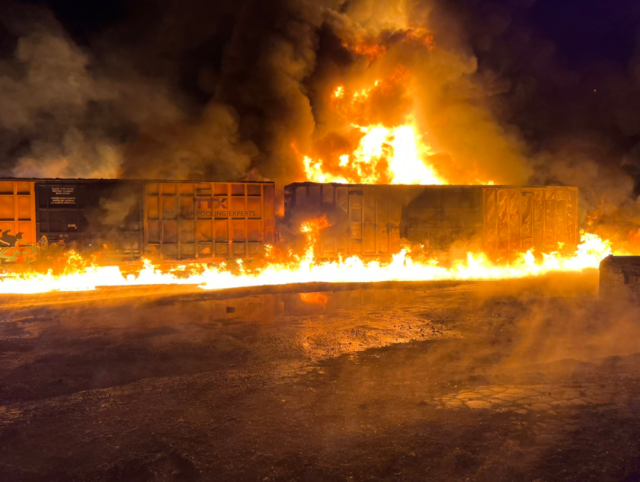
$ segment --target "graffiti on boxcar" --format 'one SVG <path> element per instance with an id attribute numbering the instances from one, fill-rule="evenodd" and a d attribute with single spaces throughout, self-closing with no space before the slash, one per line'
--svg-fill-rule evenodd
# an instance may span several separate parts
<path id="1" fill-rule="evenodd" d="M 39 249 L 37 245 L 18 245 L 9 247 L 0 248 L 0 263 L 21 263 L 34 261 L 36 259 Z"/>

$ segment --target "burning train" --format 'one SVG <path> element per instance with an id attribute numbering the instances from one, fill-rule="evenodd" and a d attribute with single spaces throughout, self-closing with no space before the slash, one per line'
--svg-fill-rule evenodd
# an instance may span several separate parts
<path id="1" fill-rule="evenodd" d="M 579 242 L 578 209 L 578 189 L 574 187 L 536 187 L 435 185 L 431 186 L 401 185 L 375 185 L 323 184 L 306 182 L 291 184 L 285 187 L 285 218 L 289 223 L 312 216 L 326 215 L 330 225 L 322 234 L 318 248 L 318 257 L 329 258 L 352 256 L 377 257 L 397 253 L 401 248 L 402 241 L 422 245 L 429 251 L 441 252 L 449 250 L 456 241 L 472 242 L 486 253 L 496 255 L 511 255 L 533 249 L 539 252 L 553 252 L 560 246 L 568 252 L 574 252 Z"/>
<path id="2" fill-rule="evenodd" d="M 81 252 L 105 248 L 122 260 L 135 260 L 147 256 L 170 260 L 217 260 L 260 257 L 266 244 L 273 244 L 277 237 L 275 184 L 271 182 L 226 182 L 50 179 L 5 179 L 0 182 L 0 259 L 4 263 L 27 261 L 36 258 L 40 250 L 50 245 L 74 246 Z M 533 249 L 539 252 L 557 251 L 559 245 L 573 253 L 579 244 L 578 191 L 576 187 L 558 187 L 369 185 L 303 182 L 284 187 L 285 223 L 291 226 L 321 216 L 327 216 L 329 226 L 321 233 L 316 252 L 317 258 L 336 258 L 356 255 L 363 258 L 388 257 L 399 252 L 403 243 L 420 244 L 428 251 L 445 252 L 457 241 L 473 242 L 488 254 L 509 255 Z"/>
<path id="3" fill-rule="evenodd" d="M 52 244 L 76 247 L 80 252 L 107 249 L 120 259 L 133 260 L 152 255 L 167 259 L 231 258 L 257 257 L 265 243 L 272 243 L 275 235 L 275 185 L 270 182 L 238 182 L 232 183 L 117 180 L 42 179 L 5 179 L 0 182 L 0 258 L 3 263 L 34 260 L 40 250 Z"/>

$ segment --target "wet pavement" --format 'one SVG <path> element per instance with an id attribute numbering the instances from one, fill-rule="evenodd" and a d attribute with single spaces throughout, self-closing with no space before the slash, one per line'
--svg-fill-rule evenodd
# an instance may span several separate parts
<path id="1" fill-rule="evenodd" d="M 635 481 L 640 477 L 640 306 L 601 303 L 596 294 L 596 273 L 506 282 L 406 284 L 363 287 L 343 286 L 317 292 L 293 286 L 265 294 L 198 294 L 105 296 L 46 298 L 42 303 L 5 303 L 0 311 L 0 480 L 175 481 L 215 480 L 278 481 L 388 480 L 445 481 Z"/>

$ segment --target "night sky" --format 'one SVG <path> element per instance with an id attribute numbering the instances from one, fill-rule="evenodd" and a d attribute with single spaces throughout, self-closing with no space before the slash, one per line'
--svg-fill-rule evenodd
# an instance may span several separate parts
<path id="1" fill-rule="evenodd" d="M 640 8 L 635 0 L 617 0 L 613 2 L 604 2 L 600 0 L 556 0 L 504 1 L 494 2 L 456 2 L 460 9 L 479 4 L 496 4 L 511 8 L 521 6 L 517 11 L 518 20 L 536 30 L 542 36 L 553 42 L 558 51 L 558 55 L 570 66 L 578 69 L 587 67 L 589 63 L 601 60 L 618 62 L 624 67 L 637 55 L 638 37 L 640 26 Z M 128 15 L 137 8 L 135 4 L 149 8 L 149 22 L 158 21 L 151 5 L 156 2 L 113 0 L 93 0 L 89 2 L 82 0 L 33 0 L 28 3 L 45 5 L 52 10 L 65 27 L 78 41 L 89 44 L 92 37 L 113 25 L 126 20 Z M 198 10 L 197 2 L 191 2 L 195 18 Z M 530 4 L 530 8 L 522 8 Z"/>

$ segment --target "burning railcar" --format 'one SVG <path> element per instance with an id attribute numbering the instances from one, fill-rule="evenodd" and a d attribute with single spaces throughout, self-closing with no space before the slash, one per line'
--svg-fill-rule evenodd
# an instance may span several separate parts
<path id="1" fill-rule="evenodd" d="M 285 186 L 285 218 L 290 223 L 326 214 L 331 225 L 322 234 L 317 252 L 320 257 L 328 258 L 355 255 L 376 257 L 393 254 L 400 250 L 402 240 L 423 245 L 431 251 L 446 251 L 457 241 L 462 240 L 475 243 L 487 253 L 495 255 L 509 255 L 533 249 L 539 252 L 557 251 L 559 247 L 574 252 L 579 242 L 578 211 L 578 189 L 574 187 L 449 186 L 371 185 L 303 182 Z"/>
<path id="2" fill-rule="evenodd" d="M 226 182 L 48 179 L 0 179 L 0 260 L 5 263 L 33 259 L 41 247 L 50 244 L 74 245 L 82 251 L 106 246 L 118 258 L 133 260 L 150 255 L 170 260 L 246 258 L 259 257 L 265 244 L 276 240 L 275 185 L 271 182 Z M 533 249 L 539 252 L 556 251 L 561 244 L 568 252 L 575 251 L 579 241 L 578 216 L 578 189 L 573 187 L 445 186 L 326 184 L 303 182 L 285 186 L 285 221 L 292 223 L 327 214 L 330 226 L 322 232 L 316 254 L 321 258 L 356 255 L 364 257 L 384 257 L 398 252 L 403 241 L 424 245 L 430 251 L 446 251 L 457 241 L 472 242 L 489 254 L 506 255 Z"/>
<path id="3" fill-rule="evenodd" d="M 272 243 L 275 236 L 275 185 L 271 182 L 228 182 L 50 179 L 0 179 L 0 261 L 4 263 L 27 261 L 36 257 L 39 249 L 50 244 L 76 245 L 82 250 L 107 246 L 120 258 L 133 260 L 152 253 L 166 259 L 249 258 L 259 256 L 264 243 Z"/>

